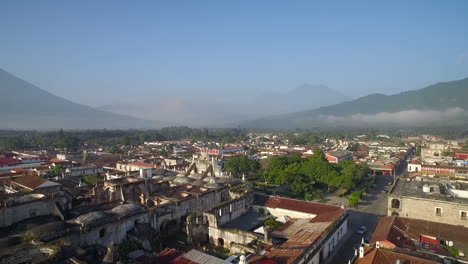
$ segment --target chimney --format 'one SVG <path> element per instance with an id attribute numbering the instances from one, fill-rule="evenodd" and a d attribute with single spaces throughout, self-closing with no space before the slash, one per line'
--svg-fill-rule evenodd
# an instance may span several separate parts
<path id="1" fill-rule="evenodd" d="M 364 256 L 364 247 L 362 246 L 360 247 L 359 248 L 359 258 L 363 258 Z"/>

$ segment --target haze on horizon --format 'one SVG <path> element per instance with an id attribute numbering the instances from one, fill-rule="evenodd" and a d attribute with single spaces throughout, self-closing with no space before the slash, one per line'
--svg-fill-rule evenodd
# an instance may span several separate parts
<path id="1" fill-rule="evenodd" d="M 225 119 L 247 118 L 251 113 L 247 110 L 260 98 L 272 96 L 280 97 L 289 94 L 304 83 L 327 86 L 346 98 L 354 98 L 373 93 L 392 94 L 408 90 L 419 89 L 437 82 L 461 79 L 468 76 L 468 36 L 466 28 L 468 24 L 468 1 L 394 1 L 386 3 L 371 1 L 346 1 L 321 3 L 306 1 L 287 2 L 273 1 L 145 1 L 135 2 L 113 1 L 12 1 L 0 1 L 0 68 L 57 95 L 79 103 L 153 120 L 175 121 L 188 124 L 208 122 Z M 261 114 L 275 113 L 264 109 L 254 109 Z"/>

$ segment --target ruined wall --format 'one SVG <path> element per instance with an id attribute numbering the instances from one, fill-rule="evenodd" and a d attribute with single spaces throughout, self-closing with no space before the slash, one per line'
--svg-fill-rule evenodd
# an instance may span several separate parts
<path id="1" fill-rule="evenodd" d="M 83 247 L 95 244 L 98 244 L 106 247 L 112 243 L 117 244 L 122 243 L 126 238 L 129 231 L 135 228 L 136 223 L 146 223 L 149 221 L 147 212 L 124 218 L 119 218 L 118 221 L 111 221 L 109 222 L 103 221 L 102 224 L 96 223 L 92 226 L 83 226 L 81 229 L 80 236 L 78 244 Z M 76 240 L 76 236 L 72 235 L 68 239 L 72 239 Z"/>
<path id="2" fill-rule="evenodd" d="M 209 239 L 210 243 L 212 243 L 216 245 L 225 247 L 230 248 L 231 243 L 243 244 L 241 245 L 246 245 L 257 239 L 256 235 L 252 233 L 240 230 L 235 230 L 219 228 L 209 226 L 208 229 Z"/>
<path id="3" fill-rule="evenodd" d="M 62 218 L 64 218 L 57 209 L 54 200 L 47 198 L 45 199 L 40 199 L 19 204 L 12 205 L 8 206 L 2 206 L 0 209 L 0 227 L 7 227 L 14 224 L 18 222 L 32 217 L 39 216 L 52 215 L 56 215 Z"/>
<path id="4" fill-rule="evenodd" d="M 213 208 L 209 213 L 204 213 L 207 218 L 210 226 L 219 227 L 243 215 L 248 212 L 251 208 L 253 203 L 253 194 L 248 194 L 240 198 L 225 202 L 218 205 Z"/>

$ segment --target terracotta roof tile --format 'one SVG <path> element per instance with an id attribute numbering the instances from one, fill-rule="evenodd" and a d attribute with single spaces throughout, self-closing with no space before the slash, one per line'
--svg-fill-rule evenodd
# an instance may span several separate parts
<path id="1" fill-rule="evenodd" d="M 334 221 L 344 214 L 345 210 L 341 209 L 340 207 L 310 202 L 292 199 L 287 198 L 270 196 L 255 194 L 255 198 L 254 203 L 257 205 L 273 208 L 278 208 L 317 215 L 315 218 L 311 219 L 311 222 L 330 222 Z"/>
<path id="2" fill-rule="evenodd" d="M 48 181 L 48 180 L 38 176 L 30 174 L 28 174 L 14 180 L 15 183 L 28 188 L 33 189 L 37 188 L 39 186 L 44 183 Z"/>

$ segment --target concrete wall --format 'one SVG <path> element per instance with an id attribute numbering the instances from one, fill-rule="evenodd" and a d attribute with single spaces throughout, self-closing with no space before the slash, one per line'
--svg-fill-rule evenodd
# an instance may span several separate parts
<path id="1" fill-rule="evenodd" d="M 442 201 L 421 199 L 409 197 L 401 197 L 389 194 L 387 211 L 387 215 L 390 216 L 394 213 L 398 213 L 399 216 L 412 218 L 455 225 L 460 225 L 468 227 L 468 220 L 461 220 L 460 215 L 462 210 L 468 212 L 468 204 L 454 203 Z M 398 209 L 392 208 L 392 200 L 397 198 L 400 202 L 400 208 Z M 436 207 L 442 208 L 442 216 L 436 216 Z"/>

